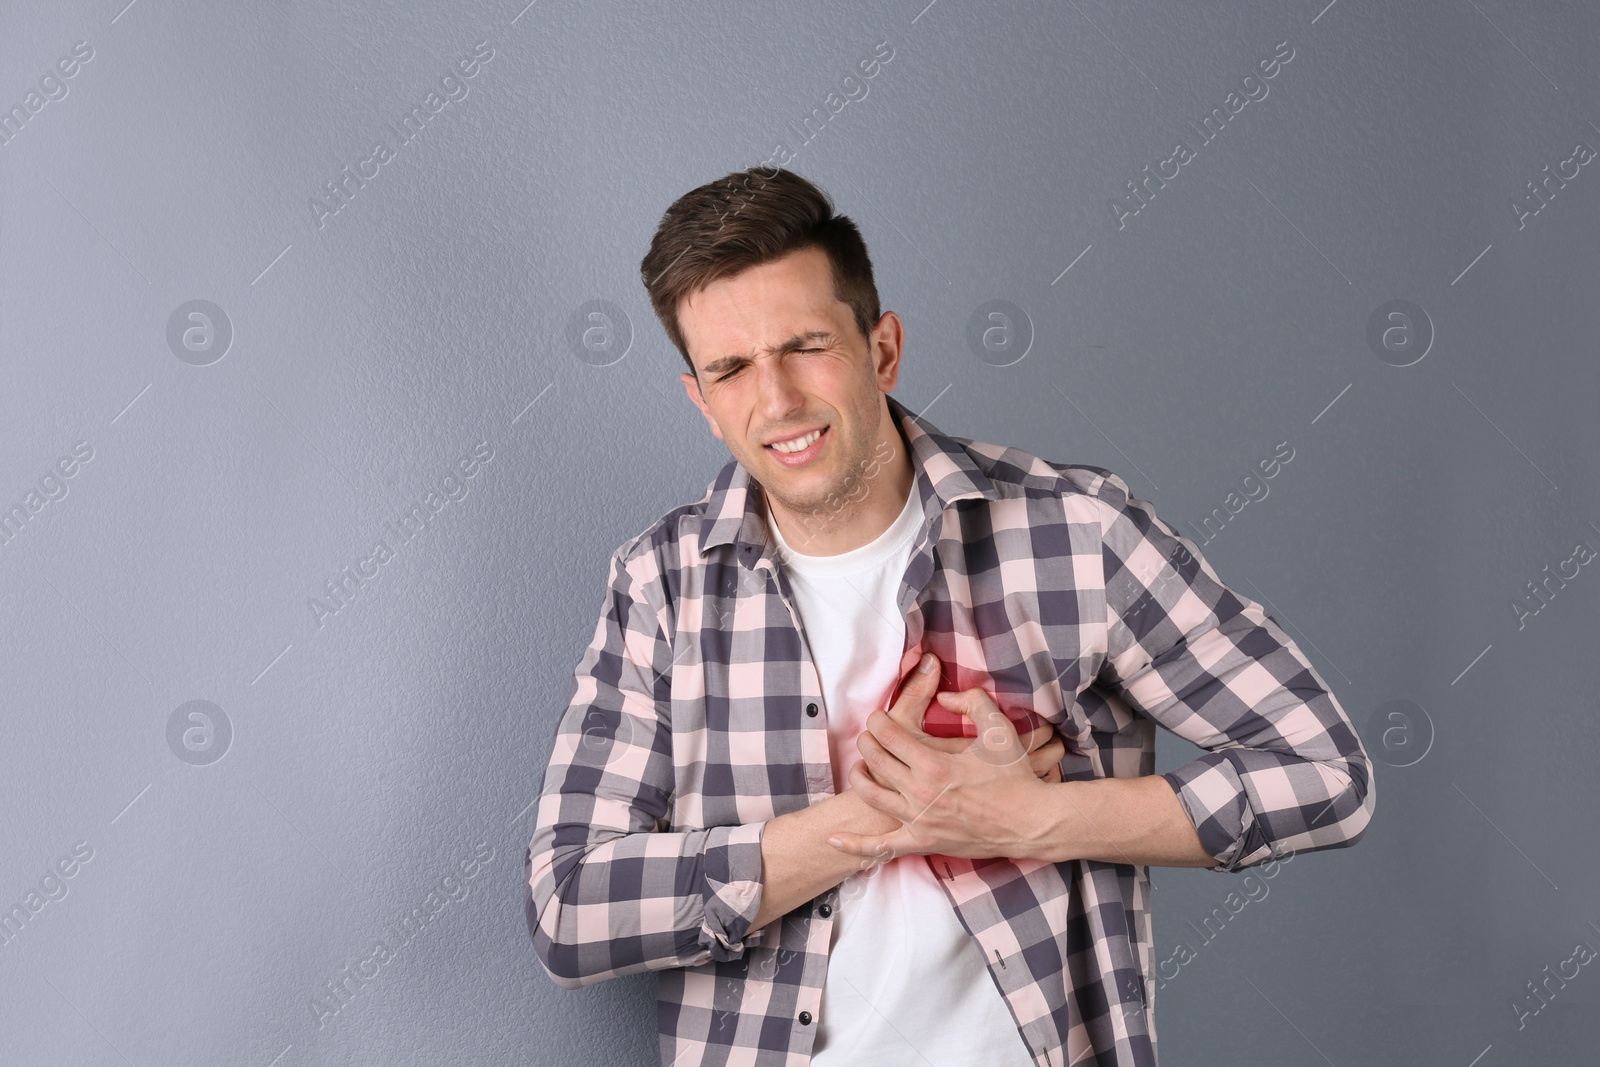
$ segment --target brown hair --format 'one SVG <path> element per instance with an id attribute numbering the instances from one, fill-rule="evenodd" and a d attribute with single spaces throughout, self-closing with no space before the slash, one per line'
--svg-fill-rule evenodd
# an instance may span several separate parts
<path id="1" fill-rule="evenodd" d="M 849 306 L 864 338 L 881 316 L 870 258 L 858 227 L 848 216 L 835 215 L 831 201 L 821 189 L 797 174 L 780 168 L 758 167 L 726 175 L 684 194 L 666 209 L 639 269 L 652 304 L 668 336 L 696 376 L 678 320 L 678 301 L 716 280 L 808 247 L 821 248 L 830 259 L 835 298 Z"/>

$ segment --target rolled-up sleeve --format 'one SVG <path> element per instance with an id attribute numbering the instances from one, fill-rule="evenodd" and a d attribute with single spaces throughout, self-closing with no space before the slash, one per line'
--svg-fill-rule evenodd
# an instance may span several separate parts
<path id="1" fill-rule="evenodd" d="M 557 985 L 574 988 L 621 975 L 737 958 L 762 935 L 748 930 L 760 907 L 762 870 L 760 839 L 765 823 L 667 831 L 673 787 L 670 681 L 672 652 L 661 611 L 650 604 L 644 580 L 654 563 L 648 555 L 628 561 L 623 548 L 611 557 L 606 601 L 591 642 L 576 668 L 573 695 L 559 723 L 537 806 L 536 826 L 529 846 L 530 932 L 538 957 Z"/>
<path id="2" fill-rule="evenodd" d="M 1233 872 L 1296 852 L 1351 846 L 1363 836 L 1376 805 L 1372 765 L 1348 716 L 1303 653 L 1259 604 L 1225 587 L 1194 545 L 1157 517 L 1149 503 L 1132 497 L 1125 482 L 1109 471 L 1096 493 L 1100 506 L 1107 619 L 1107 656 L 1096 681 L 1160 724 L 1207 752 L 1163 776 L 1175 791 L 1204 848 L 1218 862 L 1211 870 Z"/>

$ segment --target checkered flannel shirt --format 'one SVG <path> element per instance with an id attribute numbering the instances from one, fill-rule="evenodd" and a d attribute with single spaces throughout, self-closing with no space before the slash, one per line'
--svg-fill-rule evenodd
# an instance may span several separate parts
<path id="1" fill-rule="evenodd" d="M 838 887 L 752 932 L 762 895 L 763 824 L 833 794 L 824 691 L 766 525 L 760 485 L 731 460 L 698 502 L 677 507 L 612 554 L 603 609 L 554 737 L 529 850 L 529 929 L 540 961 L 565 989 L 644 971 L 657 972 L 661 1064 L 799 1067 L 810 1062 L 840 891 Z M 906 625 L 903 671 L 929 650 L 943 663 L 942 689 L 985 688 L 1002 707 L 1026 706 L 1052 721 L 1072 750 L 1061 765 L 1066 781 L 1153 774 L 1157 723 L 1207 751 L 1165 775 L 1218 871 L 1235 872 L 1291 853 L 1349 846 L 1363 836 L 1375 804 L 1372 765 L 1348 717 L 1306 657 L 1260 605 L 1224 586 L 1208 563 L 1115 474 L 1099 467 L 1050 463 L 1018 449 L 947 436 L 890 397 L 888 405 L 908 444 L 925 518 L 898 594 Z M 1124 862 L 972 860 L 926 855 L 1039 1066 L 1156 1067 L 1154 954 L 1148 867 Z"/>

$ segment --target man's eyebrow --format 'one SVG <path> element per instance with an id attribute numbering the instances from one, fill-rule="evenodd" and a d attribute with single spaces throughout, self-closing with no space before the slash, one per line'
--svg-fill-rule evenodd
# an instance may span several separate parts
<path id="1" fill-rule="evenodd" d="M 808 346 L 816 341 L 831 342 L 835 340 L 835 335 L 827 331 L 815 330 L 793 336 L 782 342 L 772 350 L 777 354 L 784 354 Z M 750 358 L 742 353 L 721 357 L 712 361 L 702 368 L 702 373 L 714 376 L 732 368 Z"/>

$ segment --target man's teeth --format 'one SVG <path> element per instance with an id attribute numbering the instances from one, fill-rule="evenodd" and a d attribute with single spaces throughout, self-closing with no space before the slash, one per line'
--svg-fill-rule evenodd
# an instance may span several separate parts
<path id="1" fill-rule="evenodd" d="M 821 434 L 823 430 L 817 430 L 790 442 L 774 443 L 770 447 L 778 451 L 786 453 L 795 453 L 803 450 L 811 445 Z"/>

